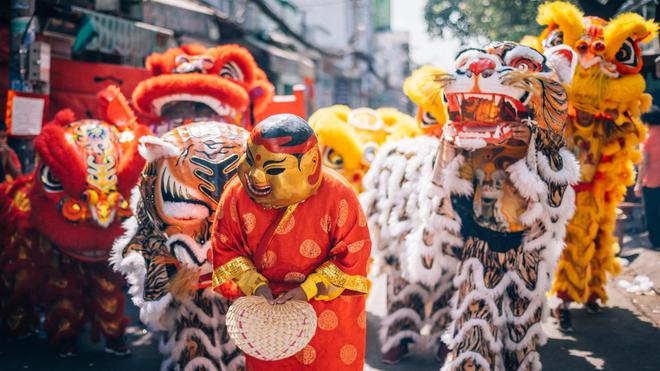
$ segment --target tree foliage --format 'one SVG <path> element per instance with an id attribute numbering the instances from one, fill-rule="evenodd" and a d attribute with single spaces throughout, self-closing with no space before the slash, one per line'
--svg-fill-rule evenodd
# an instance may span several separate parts
<path id="1" fill-rule="evenodd" d="M 538 35 L 542 29 L 535 21 L 538 6 L 546 0 L 428 0 L 425 7 L 425 17 L 429 34 L 443 37 L 448 36 L 457 37 L 463 41 L 476 36 L 482 36 L 492 40 L 504 40 L 519 41 L 524 35 Z M 614 15 L 626 0 L 571 0 L 583 9 L 586 15 L 595 15 L 607 19 Z"/>

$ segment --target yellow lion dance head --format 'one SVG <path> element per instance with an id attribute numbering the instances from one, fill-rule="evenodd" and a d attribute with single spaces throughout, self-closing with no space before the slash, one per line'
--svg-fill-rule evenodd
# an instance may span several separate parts
<path id="1" fill-rule="evenodd" d="M 574 4 L 558 1 L 540 5 L 537 19 L 538 23 L 547 27 L 536 40 L 535 47 L 541 51 L 562 44 L 570 46 L 577 54 L 579 61 L 572 82 L 568 88 L 569 100 L 574 108 L 593 114 L 606 114 L 619 124 L 628 121 L 650 108 L 651 96 L 644 93 L 645 81 L 640 73 L 642 66 L 642 54 L 639 44 L 653 40 L 657 35 L 658 25 L 634 13 L 623 13 L 608 21 L 595 17 L 586 17 Z M 525 39 L 526 43 L 534 43 L 529 39 Z"/>
<path id="2" fill-rule="evenodd" d="M 440 136 L 442 127 L 447 120 L 447 113 L 442 91 L 444 85 L 441 77 L 446 75 L 444 70 L 430 65 L 426 65 L 414 71 L 410 77 L 408 77 L 404 83 L 404 92 L 414 103 L 418 105 L 417 120 L 420 128 L 424 134 Z"/>
<path id="3" fill-rule="evenodd" d="M 376 110 L 365 108 L 352 109 L 344 105 L 336 105 L 320 109 L 309 118 L 309 123 L 318 136 L 322 151 L 323 165 L 337 171 L 350 182 L 358 193 L 362 191 L 362 179 L 375 155 L 379 147 L 386 141 L 415 136 L 421 133 L 413 118 L 393 108 L 380 108 Z"/>

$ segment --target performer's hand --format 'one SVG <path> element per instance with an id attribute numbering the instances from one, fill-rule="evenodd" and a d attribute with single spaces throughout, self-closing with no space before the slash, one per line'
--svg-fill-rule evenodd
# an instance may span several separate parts
<path id="1" fill-rule="evenodd" d="M 288 301 L 293 300 L 307 301 L 307 296 L 303 289 L 301 287 L 297 287 L 279 296 L 275 301 L 276 304 L 282 304 Z"/>
<path id="2" fill-rule="evenodd" d="M 636 197 L 641 198 L 642 196 L 642 188 L 640 184 L 638 183 L 636 183 L 634 189 L 634 193 Z"/>
<path id="3" fill-rule="evenodd" d="M 265 298 L 269 304 L 274 304 L 275 302 L 272 291 L 268 285 L 264 284 L 256 289 L 254 293 L 257 296 L 261 296 Z"/>

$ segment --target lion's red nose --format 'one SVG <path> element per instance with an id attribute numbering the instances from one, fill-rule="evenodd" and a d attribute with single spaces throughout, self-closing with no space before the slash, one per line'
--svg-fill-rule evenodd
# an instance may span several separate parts
<path id="1" fill-rule="evenodd" d="M 480 75 L 484 70 L 491 69 L 495 69 L 496 65 L 495 66 L 495 62 L 490 59 L 484 58 L 480 58 L 470 64 L 468 69 L 475 75 Z"/>

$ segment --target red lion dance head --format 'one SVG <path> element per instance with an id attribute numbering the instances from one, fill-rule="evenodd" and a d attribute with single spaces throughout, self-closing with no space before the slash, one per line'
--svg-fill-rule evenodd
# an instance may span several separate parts
<path id="1" fill-rule="evenodd" d="M 148 133 L 148 128 L 136 124 L 136 119 L 118 88 L 111 86 L 99 93 L 99 103 L 104 114 L 103 120 L 87 119 L 76 121 L 71 110 L 60 111 L 54 120 L 45 126 L 41 134 L 35 138 L 34 142 L 38 157 L 37 169 L 33 177 L 30 195 L 32 224 L 64 253 L 77 260 L 92 262 L 106 260 L 114 239 L 122 234 L 121 221 L 131 215 L 129 203 L 131 189 L 135 186 L 145 162 L 137 150 L 138 138 Z"/>
<path id="2" fill-rule="evenodd" d="M 133 92 L 132 99 L 137 109 L 143 114 L 160 117 L 161 121 L 174 121 L 175 125 L 183 124 L 193 119 L 197 120 L 208 119 L 234 124 L 250 129 L 253 124 L 252 116 L 261 112 L 270 102 L 274 94 L 273 87 L 262 70 L 257 66 L 251 54 L 244 48 L 237 45 L 226 45 L 210 48 L 195 44 L 191 44 L 168 50 L 161 54 L 153 54 L 146 60 L 146 66 L 155 76 L 141 82 Z"/>

